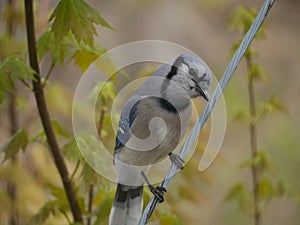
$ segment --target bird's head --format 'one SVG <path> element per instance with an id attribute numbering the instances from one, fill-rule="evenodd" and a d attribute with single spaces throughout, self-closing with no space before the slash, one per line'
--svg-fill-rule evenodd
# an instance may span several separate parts
<path id="1" fill-rule="evenodd" d="M 196 57 L 191 55 L 182 54 L 175 60 L 171 67 L 171 71 L 167 74 L 166 78 L 171 80 L 175 82 L 182 88 L 183 88 L 190 97 L 193 98 L 200 96 L 202 96 L 205 100 L 209 101 L 210 97 L 209 95 L 208 88 L 211 82 L 212 77 L 211 72 L 207 65 L 203 61 Z"/>

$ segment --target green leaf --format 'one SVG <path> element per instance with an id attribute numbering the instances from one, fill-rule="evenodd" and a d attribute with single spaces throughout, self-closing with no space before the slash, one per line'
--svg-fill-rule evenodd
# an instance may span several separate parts
<path id="1" fill-rule="evenodd" d="M 38 142 L 46 145 L 47 143 L 47 139 L 45 133 L 43 129 L 39 130 L 30 140 L 30 142 Z"/>
<path id="2" fill-rule="evenodd" d="M 53 48 L 54 40 L 54 36 L 50 29 L 48 29 L 48 30 L 41 34 L 42 35 L 38 38 L 36 46 L 37 46 L 37 52 L 39 60 L 41 60 L 48 51 L 52 48 Z"/>
<path id="3" fill-rule="evenodd" d="M 233 121 L 238 122 L 240 122 L 244 124 L 249 124 L 250 119 L 251 120 L 249 115 L 246 111 L 245 113 L 245 110 L 241 110 L 237 112 L 233 117 Z"/>
<path id="4" fill-rule="evenodd" d="M 95 185 L 99 186 L 101 182 L 101 177 L 90 165 L 90 164 L 95 165 L 94 163 L 96 162 L 97 158 L 97 149 L 99 149 L 99 145 L 98 141 L 95 137 L 86 135 L 80 135 L 76 137 L 76 139 L 77 143 L 80 150 L 86 152 L 83 154 L 85 160 L 82 161 L 82 168 L 80 176 L 80 180 L 82 185 L 85 189 L 85 190 L 89 190 L 90 185 Z M 94 149 L 96 151 L 90 151 Z"/>
<path id="5" fill-rule="evenodd" d="M 14 89 L 16 81 L 19 80 L 25 81 L 28 80 L 35 80 L 34 76 L 35 72 L 32 68 L 25 64 L 21 58 L 16 57 L 12 56 L 5 59 L 0 65 L 0 104 L 2 103 L 6 96 L 7 92 L 9 92 L 14 93 Z"/>
<path id="6" fill-rule="evenodd" d="M 82 42 L 74 45 L 73 46 L 76 50 L 72 57 L 70 58 L 75 60 L 75 65 L 78 65 L 81 69 L 83 73 L 90 65 L 92 63 L 100 56 L 106 52 L 106 49 L 97 44 L 94 44 L 93 48 L 92 48 Z"/>
<path id="7" fill-rule="evenodd" d="M 229 18 L 228 22 L 229 26 L 229 30 L 237 30 L 240 32 L 245 33 L 250 27 L 257 13 L 256 14 L 255 10 L 249 10 L 244 7 L 245 6 L 239 5 L 232 13 Z"/>
<path id="8" fill-rule="evenodd" d="M 100 56 L 92 52 L 86 51 L 76 51 L 76 52 L 73 56 L 75 60 L 75 65 L 78 65 L 82 71 L 83 72 L 88 68 L 90 64 L 96 60 L 96 59 Z"/>
<path id="9" fill-rule="evenodd" d="M 263 67 L 258 64 L 252 63 L 250 66 L 250 68 L 248 74 L 249 78 L 257 81 L 262 81 L 266 82 L 269 81 L 269 76 L 267 72 Z"/>
<path id="10" fill-rule="evenodd" d="M 69 205 L 67 197 L 65 191 L 62 187 L 56 186 L 52 184 L 48 184 L 48 186 L 50 190 L 52 195 L 55 199 L 54 204 L 55 202 L 56 207 L 63 212 L 65 212 L 69 209 Z"/>
<path id="11" fill-rule="evenodd" d="M 39 60 L 41 60 L 45 55 L 48 51 L 51 54 L 53 63 L 56 64 L 56 62 L 60 63 L 61 65 L 63 64 L 65 59 L 70 53 L 67 45 L 64 41 L 58 42 L 55 38 L 52 30 L 50 29 L 49 29 L 43 33 L 39 38 L 37 42 L 37 52 Z"/>
<path id="12" fill-rule="evenodd" d="M 7 96 L 7 92 L 13 93 L 14 91 L 14 86 L 13 82 L 9 79 L 9 77 L 5 75 L 1 70 L 0 73 L 0 105 L 6 97 Z"/>
<path id="13" fill-rule="evenodd" d="M 257 187 L 258 193 L 261 199 L 269 199 L 275 194 L 275 190 L 273 186 L 267 177 L 263 177 L 259 182 Z"/>
<path id="14" fill-rule="evenodd" d="M 226 201 L 230 201 L 233 200 L 237 201 L 238 205 L 240 209 L 246 212 L 251 212 L 251 211 L 253 207 L 253 203 L 249 197 L 249 193 L 245 190 L 244 186 L 240 183 L 239 183 L 232 187 L 226 195 L 224 200 Z"/>
<path id="15" fill-rule="evenodd" d="M 263 119 L 267 114 L 273 114 L 279 112 L 286 114 L 288 113 L 288 111 L 281 101 L 277 98 L 276 97 L 272 97 L 268 102 L 264 102 L 260 103 L 259 108 L 259 120 Z"/>
<path id="16" fill-rule="evenodd" d="M 12 80 L 13 84 L 19 79 L 20 80 L 35 80 L 34 73 L 35 75 L 35 71 L 29 66 L 23 62 L 23 60 L 17 57 L 9 57 L 4 60 L 0 66 L 0 69 L 1 73 L 7 76 Z"/>
<path id="17" fill-rule="evenodd" d="M 51 214 L 54 215 L 55 215 L 57 208 L 56 210 L 56 206 L 55 201 L 47 201 L 44 206 L 41 208 L 39 210 L 36 214 L 31 217 L 29 221 L 26 225 L 38 225 L 45 224 L 45 223 Z"/>
<path id="18" fill-rule="evenodd" d="M 12 136 L 10 140 L 0 148 L 0 153 L 3 152 L 5 152 L 5 157 L 3 161 L 3 162 L 8 159 L 16 155 L 21 148 L 24 152 L 26 149 L 27 145 L 29 141 L 29 134 L 27 130 L 22 129 L 20 130 Z"/>
<path id="19" fill-rule="evenodd" d="M 239 195 L 244 192 L 244 186 L 242 184 L 238 184 L 236 185 L 232 188 L 231 189 L 226 195 L 225 198 L 226 201 L 231 200 L 235 198 Z"/>
<path id="20" fill-rule="evenodd" d="M 77 162 L 82 160 L 82 156 L 78 148 L 75 138 L 73 138 L 62 147 L 62 151 L 65 157 L 69 160 L 73 162 Z"/>
<path id="21" fill-rule="evenodd" d="M 281 112 L 286 114 L 288 113 L 287 109 L 280 100 L 280 99 L 276 97 L 272 97 L 270 101 L 270 103 L 277 112 Z"/>
<path id="22" fill-rule="evenodd" d="M 103 106 L 107 107 L 108 105 L 112 103 L 116 96 L 116 90 L 114 85 L 112 81 L 107 81 L 105 82 L 98 82 L 94 88 L 92 89 L 91 93 L 88 98 L 90 100 L 97 98 L 97 103 L 102 105 L 100 106 L 104 107 Z"/>
<path id="23" fill-rule="evenodd" d="M 101 183 L 100 178 L 101 178 L 99 174 L 86 162 L 84 160 L 84 162 L 80 177 L 83 185 L 84 185 L 87 190 L 90 186 L 91 185 L 99 185 Z"/>
<path id="24" fill-rule="evenodd" d="M 68 35 L 69 31 L 73 33 L 77 41 L 82 41 L 86 43 L 91 46 L 93 42 L 93 35 L 97 35 L 96 30 L 93 24 L 100 24 L 105 27 L 112 28 L 98 13 L 97 11 L 90 6 L 83 0 L 61 0 L 53 12 L 48 21 L 53 21 L 52 27 L 56 40 L 59 42 L 63 41 L 63 38 Z"/>
<path id="25" fill-rule="evenodd" d="M 266 153 L 263 150 L 259 150 L 254 158 L 251 158 L 241 163 L 240 167 L 242 168 L 252 166 L 256 166 L 260 172 L 262 172 L 270 168 L 270 162 L 269 158 Z"/>
<path id="26" fill-rule="evenodd" d="M 235 30 L 236 30 L 241 33 L 244 34 L 248 31 L 253 21 L 257 15 L 257 11 L 254 9 L 247 9 L 244 7 L 240 5 L 233 11 L 233 12 L 230 16 L 228 22 L 229 26 L 228 26 L 230 31 Z M 256 38 L 259 39 L 265 39 L 264 24 L 260 29 L 256 35 Z"/>
<path id="27" fill-rule="evenodd" d="M 93 44 L 93 46 L 90 46 L 81 41 L 82 42 L 78 42 L 72 34 L 69 34 L 65 39 L 66 44 L 74 49 L 75 49 L 75 51 L 70 60 L 74 59 L 75 61 L 75 65 L 78 65 L 81 69 L 83 73 L 93 61 L 94 62 L 98 57 L 106 52 L 107 51 L 103 47 L 96 43 Z"/>

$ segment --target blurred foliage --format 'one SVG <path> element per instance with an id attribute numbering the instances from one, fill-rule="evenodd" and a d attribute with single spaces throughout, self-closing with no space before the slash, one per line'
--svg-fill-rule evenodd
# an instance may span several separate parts
<path id="1" fill-rule="evenodd" d="M 10 159 L 15 156 L 18 152 L 18 151 L 22 149 L 24 151 L 25 151 L 29 141 L 29 134 L 27 130 L 22 129 L 15 133 L 11 138 L 6 144 L 0 147 L 0 153 L 3 152 L 5 152 L 5 157 L 3 161 Z"/>
<path id="2" fill-rule="evenodd" d="M 6 96 L 6 93 L 9 92 L 13 94 L 15 85 L 17 80 L 19 80 L 26 84 L 28 86 L 26 82 L 29 80 L 34 80 L 34 75 L 33 77 L 34 72 L 31 68 L 23 62 L 23 60 L 17 57 L 12 56 L 5 59 L 0 65 L 0 105 Z"/>
<path id="3" fill-rule="evenodd" d="M 94 42 L 94 35 L 96 35 L 95 25 L 99 24 L 104 27 L 112 28 L 96 11 L 83 0 L 61 0 L 51 15 L 49 20 L 53 24 L 40 37 L 37 42 L 37 50 L 38 58 L 40 62 L 50 55 L 52 61 L 50 69 L 42 79 L 46 89 L 46 94 L 52 113 L 57 114 L 58 112 L 66 118 L 70 116 L 71 111 L 70 96 L 63 86 L 58 83 L 50 83 L 49 78 L 53 71 L 53 69 L 58 63 L 63 65 L 67 58 L 84 71 L 92 62 L 106 51 L 104 48 Z M 87 199 L 91 197 L 97 199 L 98 192 L 103 194 L 107 192 L 106 181 L 101 182 L 98 174 L 86 163 L 78 149 L 74 138 L 65 126 L 56 119 L 53 119 L 51 123 L 56 136 L 61 144 L 62 151 L 65 157 L 68 161 L 68 167 L 73 170 L 71 178 L 74 183 L 76 195 L 82 212 L 86 218 L 89 217 L 99 218 L 99 214 L 89 212 L 86 204 Z M 21 41 L 15 42 L 14 38 L 5 34 L 1 37 L 0 42 L 1 46 L 16 46 L 7 50 L 1 55 L 0 68 L 0 103 L 7 99 L 7 91 L 14 95 L 15 87 L 19 79 L 29 90 L 32 90 L 28 81 L 34 80 L 34 71 L 24 61 L 27 52 L 22 49 L 25 45 Z M 69 205 L 64 188 L 59 185 L 51 179 L 47 179 L 40 187 L 47 196 L 43 204 L 39 201 L 40 208 L 33 207 L 38 211 L 27 213 L 21 209 L 20 210 L 22 221 L 28 221 L 27 224 L 48 224 L 48 220 L 53 221 L 49 224 L 58 224 L 56 218 L 64 218 L 68 224 L 73 224 L 70 218 L 70 212 Z M 0 153 L 5 153 L 3 161 L 16 157 L 21 148 L 24 152 L 28 145 L 39 142 L 44 146 L 48 147 L 44 130 L 40 130 L 30 138 L 30 132 L 25 129 L 21 129 L 9 139 L 5 144 L 1 146 Z M 104 104 L 108 106 L 107 100 L 104 96 L 108 95 L 111 102 L 115 96 L 113 86 L 107 87 L 102 85 Z M 19 18 L 12 14 L 20 11 L 8 12 L 6 7 L 4 14 L 7 22 L 19 23 Z M 11 165 L 6 165 L 5 170 L 9 171 L 11 167 L 15 168 L 15 172 L 10 174 L 14 177 L 14 175 L 23 173 L 17 165 Z M 95 196 L 85 195 L 91 185 L 95 185 Z M 8 205 L 10 205 L 10 197 L 3 192 L 3 199 L 7 200 Z M 20 186 L 15 186 L 18 187 L 17 201 L 19 201 L 21 192 Z M 24 207 L 30 207 L 33 202 L 27 202 Z M 0 223 L 5 223 L 6 217 L 0 218 Z M 6 181 L 2 175 L 1 177 L 1 183 Z M 30 168 L 27 168 L 29 174 L 32 172 Z M 12 5 L 8 5 L 12 9 L 16 10 Z M 87 140 L 81 139 L 87 144 Z M 90 199 L 93 204 L 94 199 Z M 97 202 L 98 206 L 102 202 Z M 32 178 L 35 176 L 33 171 Z M 24 22 L 24 16 L 21 21 Z M 10 211 L 5 213 L 9 215 Z M 107 212 L 105 215 L 108 218 Z"/>
<path id="4" fill-rule="evenodd" d="M 246 108 L 238 112 L 234 118 L 237 121 L 241 121 L 249 127 L 250 139 L 251 158 L 244 160 L 241 164 L 241 168 L 250 169 L 252 174 L 252 190 L 247 187 L 242 183 L 238 183 L 230 189 L 225 198 L 226 201 L 233 200 L 237 202 L 240 209 L 242 209 L 247 215 L 252 215 L 254 221 L 254 224 L 259 225 L 261 220 L 262 213 L 272 198 L 281 196 L 285 193 L 284 185 L 281 180 L 275 180 L 270 178 L 267 174 L 270 170 L 271 158 L 264 149 L 256 149 L 258 144 L 257 137 L 257 130 L 260 120 L 271 113 L 278 112 L 286 112 L 285 108 L 278 98 L 272 97 L 270 101 L 266 102 L 260 102 L 258 111 L 257 108 L 256 95 L 254 86 L 258 81 L 269 82 L 269 76 L 265 69 L 259 64 L 253 62 L 258 55 L 257 51 L 250 47 L 247 51 L 244 58 L 246 62 L 247 70 L 247 80 L 249 99 L 249 113 Z M 257 14 L 256 10 L 252 9 L 247 9 L 242 6 L 238 6 L 233 12 L 228 21 L 230 31 L 234 30 L 237 31 L 244 36 L 250 27 Z M 256 40 L 262 40 L 266 38 L 265 33 L 265 26 L 262 26 L 256 36 Z M 233 52 L 236 51 L 241 41 L 239 41 L 232 46 Z M 278 183 L 277 187 L 275 183 Z"/>
<path id="5" fill-rule="evenodd" d="M 209 129 L 205 129 L 195 153 L 183 170 L 177 174 L 173 184 L 166 194 L 166 201 L 159 206 L 152 218 L 153 224 L 250 224 L 250 217 L 253 213 L 253 204 L 249 181 L 249 167 L 256 165 L 262 173 L 257 191 L 263 201 L 260 207 L 266 216 L 265 221 L 277 220 L 280 215 L 286 215 L 282 219 L 288 224 L 299 224 L 300 184 L 298 177 L 300 160 L 299 147 L 299 127 L 295 120 L 289 120 L 293 115 L 279 99 L 284 95 L 278 90 L 287 89 L 292 93 L 285 100 L 285 104 L 297 105 L 297 93 L 292 92 L 292 85 L 297 79 L 287 79 L 289 74 L 269 74 L 261 65 L 258 51 L 251 47 L 245 55 L 254 58 L 250 71 L 245 71 L 246 77 L 253 77 L 258 86 L 257 94 L 261 100 L 257 106 L 257 118 L 252 122 L 245 104 L 247 97 L 244 80 L 239 84 L 239 75 L 234 78 L 225 92 L 226 101 L 229 117 L 237 122 L 229 121 L 225 143 L 216 163 L 203 173 L 196 172 L 200 158 L 209 135 Z M 13 9 L 1 2 L 2 21 L 0 25 L 5 25 L 13 20 L 16 36 L 4 32 L 0 37 L 0 124 L 1 139 L 0 192 L 1 205 L 0 216 L 0 224 L 8 225 L 11 215 L 12 200 L 7 190 L 8 183 L 14 183 L 17 188 L 17 210 L 23 224 L 51 225 L 62 224 L 72 224 L 70 212 L 57 170 L 48 151 L 44 132 L 41 127 L 29 82 L 33 79 L 33 72 L 27 65 L 27 53 L 24 32 L 24 11 L 22 1 L 16 0 L 17 3 Z M 96 11 L 96 7 L 89 6 L 86 1 L 61 0 L 49 2 L 60 5 L 54 10 L 44 3 L 49 1 L 34 1 L 36 10 L 38 40 L 37 44 L 38 56 L 42 72 L 48 106 L 53 119 L 52 123 L 76 190 L 76 194 L 85 218 L 92 218 L 92 224 L 107 224 L 110 208 L 114 197 L 115 189 L 113 184 L 101 177 L 86 163 L 79 151 L 71 130 L 72 92 L 69 85 L 71 80 L 75 80 L 74 65 L 84 72 L 94 60 L 105 53 L 106 49 L 94 41 L 98 31 L 98 24 L 111 28 Z M 140 20 L 143 14 L 158 28 L 155 18 L 165 19 L 161 13 L 171 18 L 175 25 L 178 20 L 187 26 L 187 32 L 181 32 L 186 42 L 177 33 L 169 32 L 172 27 L 170 22 L 164 31 L 171 36 L 154 36 L 181 43 L 191 43 L 195 50 L 210 55 L 213 46 L 217 51 L 210 57 L 215 58 L 220 52 L 216 43 L 202 47 L 207 37 L 211 40 L 210 32 L 216 36 L 222 32 L 221 23 L 236 2 L 216 0 L 212 1 L 203 1 L 195 0 L 190 3 L 164 1 L 137 0 L 142 7 L 118 1 L 107 2 L 108 9 L 122 7 L 116 15 L 112 14 L 113 22 L 117 29 L 138 32 L 137 37 L 142 34 L 148 35 L 154 33 L 151 24 L 145 24 L 144 30 L 131 30 L 131 17 L 142 25 L 145 20 Z M 115 135 L 111 126 L 112 120 L 117 120 L 117 115 L 110 116 L 110 105 L 114 98 L 121 83 L 119 77 L 113 76 L 106 85 L 103 83 L 95 84 L 92 98 L 97 97 L 99 102 L 95 118 L 99 124 L 102 110 L 105 110 L 101 137 L 108 148 L 113 149 Z M 230 23 L 229 31 L 235 30 L 240 36 L 245 33 L 256 14 L 255 10 L 238 7 L 229 19 Z M 260 131 L 260 148 L 255 158 L 247 158 L 248 143 L 242 137 L 249 122 L 258 123 Z M 21 128 L 13 135 L 7 134 L 10 126 L 7 113 L 9 95 L 13 93 L 17 87 L 16 99 Z M 97 68 L 109 76 L 119 70 L 109 59 L 103 57 L 97 64 Z M 187 7 L 188 11 L 177 19 L 170 15 L 179 4 L 190 4 L 199 8 Z M 286 28 L 280 33 L 274 34 L 281 38 L 285 38 L 288 29 L 293 30 L 287 18 L 280 18 L 279 29 Z M 87 211 L 88 197 L 91 185 L 94 191 L 92 212 Z M 285 39 L 279 40 L 283 42 L 268 51 L 269 56 L 278 50 L 278 54 L 285 55 L 277 49 L 285 48 Z M 233 160 L 238 160 L 238 166 L 231 168 L 227 161 L 225 151 Z M 43 27 L 41 16 L 51 15 L 51 23 Z M 152 195 L 146 187 L 144 193 L 144 207 Z M 154 70 L 149 65 L 150 70 L 137 72 L 141 77 L 151 74 Z M 256 38 L 263 39 L 269 33 L 263 28 Z M 212 69 L 221 72 L 224 61 L 214 62 L 219 65 Z M 127 39 L 112 39 L 113 44 L 122 43 Z M 83 144 L 90 145 L 88 137 L 81 137 Z M 132 37 L 119 31 L 113 35 Z M 279 86 L 272 89 L 268 86 L 274 82 Z M 17 164 L 13 164 L 11 158 L 20 159 Z M 240 41 L 233 45 L 232 51 L 236 50 Z M 123 21 L 121 29 L 118 25 L 118 18 Z M 283 61 L 281 66 L 285 68 L 290 65 Z M 285 196 L 281 202 L 275 199 L 280 196 Z M 59 25 L 61 17 L 67 22 Z M 287 56 L 286 61 L 296 61 Z M 285 117 L 278 115 L 278 111 L 284 113 Z M 224 198 L 227 204 L 219 204 Z M 198 34 L 197 29 L 201 34 L 200 44 Z M 289 3 L 279 3 L 286 7 Z M 192 28 L 190 37 L 188 26 Z M 206 30 L 206 25 L 213 28 Z M 289 12 L 283 7 L 281 11 Z M 75 20 L 67 19 L 75 16 Z M 49 66 L 49 71 L 43 71 Z M 273 91 L 279 95 L 273 96 Z M 127 75 L 121 71 L 120 75 Z"/>

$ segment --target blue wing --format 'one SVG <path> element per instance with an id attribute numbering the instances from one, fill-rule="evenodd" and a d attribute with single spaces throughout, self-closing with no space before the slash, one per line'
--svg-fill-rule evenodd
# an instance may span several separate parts
<path id="1" fill-rule="evenodd" d="M 131 135 L 131 131 L 130 129 L 136 117 L 137 113 L 138 106 L 140 102 L 140 100 L 136 102 L 135 103 L 130 110 L 130 111 L 128 116 L 123 113 L 122 114 L 119 121 L 119 125 L 116 138 L 115 150 L 114 153 L 118 152 L 120 149 L 120 148 L 124 146 L 129 139 Z"/>

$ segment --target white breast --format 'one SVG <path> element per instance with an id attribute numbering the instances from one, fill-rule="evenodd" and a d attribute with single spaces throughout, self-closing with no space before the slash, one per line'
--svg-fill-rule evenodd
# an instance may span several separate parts
<path id="1" fill-rule="evenodd" d="M 185 133 L 190 121 L 191 109 L 191 104 L 178 114 L 163 110 L 158 106 L 156 101 L 149 99 L 139 104 L 144 104 L 140 106 L 142 110 L 138 112 L 138 116 L 135 120 L 132 126 L 132 135 L 126 145 L 116 155 L 117 159 L 129 164 L 143 166 L 150 165 L 164 158 L 177 147 Z"/>

